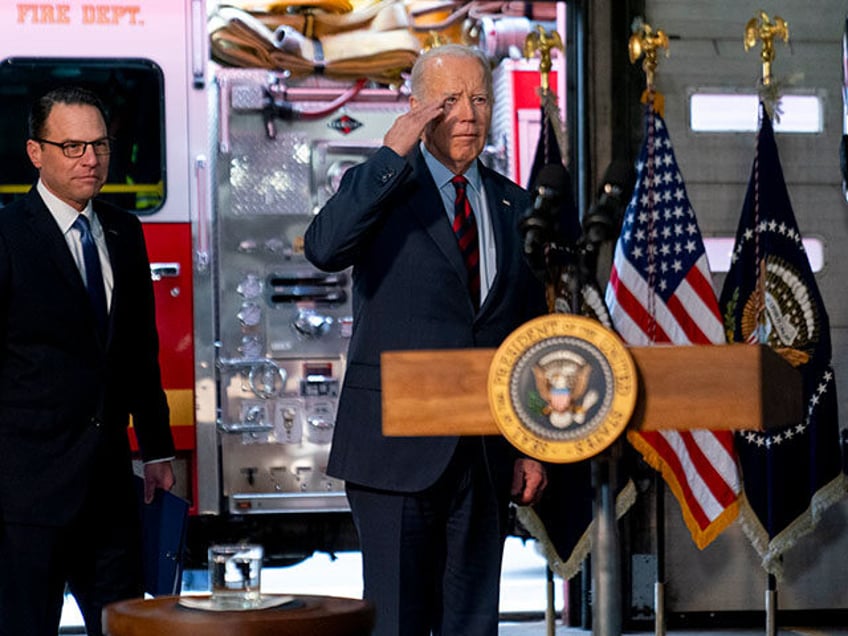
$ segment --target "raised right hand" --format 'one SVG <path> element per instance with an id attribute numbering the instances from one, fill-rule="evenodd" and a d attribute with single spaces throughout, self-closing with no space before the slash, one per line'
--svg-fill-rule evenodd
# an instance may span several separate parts
<path id="1" fill-rule="evenodd" d="M 427 125 L 432 121 L 443 114 L 444 110 L 443 99 L 427 102 L 413 102 L 409 111 L 398 117 L 385 135 L 383 141 L 383 145 L 391 149 L 401 156 L 408 154 L 418 142 Z"/>

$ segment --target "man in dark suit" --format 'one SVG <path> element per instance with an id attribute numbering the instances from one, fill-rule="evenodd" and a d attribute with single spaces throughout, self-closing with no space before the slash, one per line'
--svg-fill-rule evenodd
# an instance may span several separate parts
<path id="1" fill-rule="evenodd" d="M 58 630 L 66 582 L 81 609 L 89 636 L 101 634 L 101 610 L 109 602 L 142 595 L 140 528 L 127 430 L 131 414 L 144 462 L 145 499 L 151 502 L 155 488 L 170 489 L 175 481 L 170 461 L 174 453 L 167 402 L 161 385 L 151 277 L 141 226 L 136 216 L 94 199 L 106 179 L 111 148 L 103 106 L 91 92 L 72 88 L 51 91 L 32 106 L 27 154 L 40 175 L 36 186 L 23 198 L 0 210 L 0 635 L 56 636 Z M 100 316 L 87 288 L 99 284 Z M 78 217 L 87 219 L 88 236 L 79 228 Z"/>
<path id="2" fill-rule="evenodd" d="M 353 266 L 354 325 L 328 469 L 329 474 L 343 478 L 362 547 L 365 597 L 376 604 L 376 634 L 472 636 L 497 633 L 500 569 L 510 499 L 525 505 L 536 501 L 546 481 L 542 465 L 520 456 L 500 437 L 387 438 L 381 432 L 380 353 L 389 350 L 495 347 L 522 322 L 545 311 L 543 291 L 524 261 L 516 224 L 530 202 L 527 193 L 477 160 L 486 142 L 492 111 L 492 79 L 487 60 L 476 50 L 450 44 L 421 55 L 413 69 L 410 111 L 399 117 L 384 137 L 383 145 L 370 159 L 346 173 L 337 192 L 310 224 L 305 236 L 306 257 L 318 267 L 332 272 Z M 452 226 L 457 208 L 468 208 L 452 180 L 465 176 L 465 191 L 476 225 L 471 259 L 467 266 Z"/>

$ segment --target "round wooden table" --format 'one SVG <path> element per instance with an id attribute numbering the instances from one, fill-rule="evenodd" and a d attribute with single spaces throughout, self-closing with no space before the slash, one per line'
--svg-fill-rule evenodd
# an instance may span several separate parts
<path id="1" fill-rule="evenodd" d="M 135 599 L 109 604 L 103 611 L 103 626 L 106 636 L 149 636 L 153 635 L 182 636 L 302 636 L 314 634 L 324 636 L 368 636 L 374 625 L 374 613 L 371 605 L 363 600 L 323 596 L 294 596 L 294 601 L 278 607 L 244 611 L 214 611 L 189 608 L 178 604 L 180 596 L 166 596 L 149 599 Z"/>

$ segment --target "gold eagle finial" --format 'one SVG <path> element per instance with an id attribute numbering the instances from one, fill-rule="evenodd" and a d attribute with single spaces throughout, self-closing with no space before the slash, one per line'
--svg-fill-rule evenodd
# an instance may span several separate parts
<path id="1" fill-rule="evenodd" d="M 628 47 L 630 63 L 634 63 L 644 55 L 642 67 L 646 75 L 647 89 L 652 89 L 654 85 L 655 71 L 658 64 L 657 50 L 664 48 L 668 57 L 669 43 L 668 37 L 663 30 L 654 31 L 650 24 L 640 20 L 634 27 L 634 31 L 629 40 Z"/>
<path id="2" fill-rule="evenodd" d="M 563 43 L 559 34 L 555 29 L 548 34 L 542 25 L 537 25 L 536 31 L 533 31 L 526 36 L 524 44 L 524 57 L 529 60 L 534 57 L 537 51 L 540 53 L 540 62 L 539 69 L 541 77 L 541 87 L 543 92 L 547 92 L 549 88 L 549 74 L 552 68 L 551 55 L 551 49 L 557 49 L 564 51 Z"/>
<path id="3" fill-rule="evenodd" d="M 758 41 L 762 41 L 762 50 L 760 55 L 762 62 L 762 84 L 767 87 L 771 81 L 771 65 L 775 57 L 774 42 L 775 37 L 781 39 L 786 43 L 789 39 L 789 30 L 787 22 L 779 16 L 775 16 L 773 22 L 764 11 L 760 10 L 759 15 L 749 20 L 745 27 L 744 40 L 744 47 L 747 52 L 756 45 Z"/>

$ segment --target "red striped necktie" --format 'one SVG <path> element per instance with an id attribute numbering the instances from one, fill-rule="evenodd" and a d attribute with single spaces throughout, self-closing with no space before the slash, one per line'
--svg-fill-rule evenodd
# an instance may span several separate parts
<path id="1" fill-rule="evenodd" d="M 454 206 L 454 213 L 453 230 L 457 238 L 460 250 L 462 254 L 468 274 L 468 289 L 475 307 L 479 307 L 480 297 L 479 251 L 477 225 L 466 191 L 467 179 L 462 176 L 456 176 L 450 179 L 456 190 L 456 196 Z"/>

